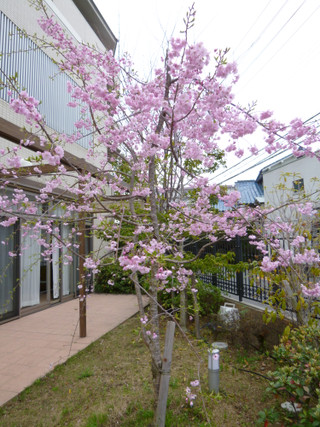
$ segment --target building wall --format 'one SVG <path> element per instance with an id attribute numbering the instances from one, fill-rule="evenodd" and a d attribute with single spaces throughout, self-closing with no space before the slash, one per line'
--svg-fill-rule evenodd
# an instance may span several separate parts
<path id="1" fill-rule="evenodd" d="M 304 192 L 314 201 L 316 208 L 320 205 L 319 201 L 320 179 L 320 167 L 319 160 L 316 158 L 303 157 L 297 158 L 290 156 L 290 157 L 270 167 L 263 171 L 263 182 L 265 201 L 265 205 L 277 206 L 281 205 L 289 197 L 295 196 L 293 189 L 293 181 L 303 179 L 304 183 Z M 299 192 L 297 192 L 295 197 L 299 197 Z"/>
<path id="2" fill-rule="evenodd" d="M 51 14 L 61 16 L 59 20 L 60 24 L 68 31 L 69 35 L 73 36 L 78 42 L 83 41 L 83 42 L 96 45 L 101 50 L 105 50 L 105 48 L 96 34 L 92 30 L 92 29 L 72 0 L 45 0 L 45 3 L 48 9 Z M 31 7 L 28 0 L 0 0 L 0 10 L 20 28 L 25 30 L 29 34 L 34 34 L 35 32 L 40 36 L 44 35 L 43 31 L 38 27 L 37 20 L 41 15 L 40 12 Z M 78 40 L 78 35 L 82 40 Z"/>
<path id="3" fill-rule="evenodd" d="M 66 81 L 68 77 L 63 75 L 56 80 L 56 86 L 51 94 L 47 92 L 50 84 L 49 75 L 56 73 L 48 56 L 54 53 L 35 50 L 35 54 L 25 58 L 22 53 L 16 53 L 16 63 L 10 55 L 0 57 L 0 66 L 12 75 L 18 70 L 20 76 L 24 79 L 21 86 L 25 86 L 29 94 L 43 102 L 44 114 L 47 118 L 51 114 L 51 122 L 47 121 L 49 132 L 56 131 L 72 133 L 72 129 L 68 128 L 69 124 L 73 125 L 78 118 L 67 114 L 73 110 L 66 106 L 68 100 L 62 97 L 66 92 Z M 96 45 L 98 49 L 105 50 L 105 47 L 76 6 L 72 0 L 46 0 L 46 4 L 50 8 L 49 13 L 57 14 L 61 19 L 61 24 L 75 40 L 87 42 Z M 0 32 L 4 30 L 4 25 L 9 25 L 11 29 L 16 26 L 30 34 L 36 33 L 40 38 L 43 34 L 37 23 L 39 13 L 29 6 L 28 0 L 0 0 L 0 13 L 2 17 L 2 27 L 0 24 Z M 12 134 L 8 133 L 5 135 L 4 128 L 0 129 L 0 148 L 6 148 L 11 149 L 16 146 L 17 134 L 21 128 L 25 128 L 32 132 L 31 128 L 25 122 L 22 116 L 18 115 L 12 111 L 8 103 L 9 99 L 4 90 L 0 95 L 0 120 L 4 120 L 11 124 L 15 125 L 16 129 Z M 38 191 L 47 178 L 29 177 L 21 180 L 19 184 L 33 193 Z M 75 144 L 64 146 L 65 152 L 74 155 L 80 160 L 86 158 L 88 144 Z M 2 320 L 1 315 L 11 316 L 4 301 L 8 297 L 0 293 L 0 323 Z M 69 271 L 69 275 L 73 274 L 72 292 L 76 292 L 77 271 Z M 23 146 L 20 153 L 25 158 L 32 156 L 33 152 Z M 2 35 L 0 42 L 1 52 L 8 52 L 8 37 L 5 45 L 1 44 L 5 42 Z M 47 286 L 47 304 L 60 297 L 50 295 L 50 290 Z M 23 239 L 18 229 L 15 233 L 20 245 Z M 0 255 L 6 254 L 7 244 L 0 247 L 2 251 Z M 14 287 L 14 294 L 20 294 L 20 288 Z M 16 297 L 11 305 L 15 307 L 19 302 Z M 86 246 L 98 247 L 98 241 Z M 49 268 L 54 268 L 47 265 L 47 276 L 51 274 Z M 12 272 L 19 271 L 19 267 L 11 268 Z M 12 295 L 12 289 L 7 287 L 8 294 Z M 23 46 L 17 44 L 19 50 L 24 51 Z M 17 43 L 21 43 L 22 38 L 16 37 Z M 62 290 L 59 295 L 69 296 Z M 20 314 L 20 307 L 18 313 L 15 309 L 13 315 Z M 76 258 L 72 268 L 76 269 Z M 41 270 L 44 265 L 41 259 Z M 22 257 L 16 257 L 17 262 Z M 69 269 L 62 265 L 62 269 Z M 51 280 L 51 293 L 52 291 L 52 278 Z"/>
<path id="4" fill-rule="evenodd" d="M 70 26 L 80 37 L 82 42 L 88 43 L 91 45 L 95 45 L 98 49 L 102 51 L 106 50 L 106 46 L 102 44 L 101 40 L 97 36 L 96 34 L 92 32 L 92 28 L 76 6 L 72 1 L 58 0 L 46 0 L 47 5 L 52 8 L 52 3 L 61 11 L 64 17 L 68 22 L 69 30 L 70 32 Z"/>
<path id="5" fill-rule="evenodd" d="M 40 13 L 31 8 L 27 0 L 0 0 L 0 17 L 1 21 L 0 30 L 0 49 L 3 55 L 0 59 L 0 66 L 10 75 L 14 75 L 17 71 L 20 87 L 26 88 L 29 94 L 42 102 L 38 109 L 45 118 L 49 129 L 70 134 L 77 130 L 73 125 L 80 117 L 80 108 L 75 109 L 66 106 L 71 99 L 66 88 L 69 77 L 60 73 L 58 67 L 52 63 L 48 55 L 52 54 L 56 60 L 56 53 L 48 51 L 44 52 L 33 49 L 34 44 L 26 37 L 20 37 L 16 28 L 24 29 L 28 34 L 32 34 L 36 31 L 39 38 L 44 35 L 37 23 Z M 68 18 L 72 16 L 80 33 L 81 40 L 88 38 L 89 42 L 104 50 L 104 46 L 71 0 L 54 3 L 48 0 L 48 4 L 63 18 L 62 26 L 69 31 L 70 35 L 74 36 L 79 34 L 70 23 Z M 20 127 L 30 128 L 25 122 L 22 116 L 15 114 L 8 105 L 9 97 L 5 89 L 0 92 L 0 116 Z M 81 158 L 85 157 L 86 152 L 79 147 L 88 148 L 91 136 L 85 136 L 75 145 L 67 146 L 67 151 Z M 63 13 L 67 13 L 67 18 L 64 17 Z"/>

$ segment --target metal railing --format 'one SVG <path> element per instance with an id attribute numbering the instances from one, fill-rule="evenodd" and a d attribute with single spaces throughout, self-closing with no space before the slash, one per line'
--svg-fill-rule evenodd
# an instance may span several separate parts
<path id="1" fill-rule="evenodd" d="M 223 292 L 238 296 L 240 302 L 244 298 L 262 303 L 266 301 L 272 291 L 270 284 L 266 278 L 262 278 L 256 274 L 249 270 L 239 271 L 233 271 L 226 267 L 222 266 L 217 268 L 216 273 L 199 273 L 198 276 L 204 283 L 218 287 Z M 249 240 L 244 237 L 238 237 L 229 241 L 224 241 L 218 242 L 205 249 L 202 255 L 203 257 L 207 254 L 217 255 L 218 254 L 226 254 L 229 252 L 234 252 L 234 264 L 241 262 L 249 262 L 262 256 L 254 246 L 250 245 Z M 196 254 L 204 243 L 189 244 L 186 250 Z"/>

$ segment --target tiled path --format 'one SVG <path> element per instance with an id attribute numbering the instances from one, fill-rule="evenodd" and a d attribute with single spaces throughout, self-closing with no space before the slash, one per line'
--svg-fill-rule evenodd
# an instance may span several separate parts
<path id="1" fill-rule="evenodd" d="M 79 338 L 78 322 L 79 312 L 79 303 L 77 299 L 51 307 L 47 309 L 13 321 L 0 325 L 0 406 L 12 398 L 40 377 L 44 375 L 56 365 L 62 363 L 68 358 L 123 322 L 138 311 L 136 295 L 119 295 L 91 294 L 88 299 L 87 316 L 87 337 Z"/>

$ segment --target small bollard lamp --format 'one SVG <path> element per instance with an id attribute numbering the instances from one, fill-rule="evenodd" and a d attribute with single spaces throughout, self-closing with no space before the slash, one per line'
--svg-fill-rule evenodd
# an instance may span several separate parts
<path id="1" fill-rule="evenodd" d="M 208 372 L 209 392 L 214 391 L 216 394 L 219 393 L 219 349 L 209 349 L 208 352 Z"/>

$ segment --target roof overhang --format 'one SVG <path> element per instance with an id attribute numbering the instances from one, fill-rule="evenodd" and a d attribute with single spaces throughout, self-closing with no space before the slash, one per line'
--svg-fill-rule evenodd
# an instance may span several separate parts
<path id="1" fill-rule="evenodd" d="M 264 196 L 257 196 L 255 199 L 258 204 L 263 204 L 265 201 Z"/>
<path id="2" fill-rule="evenodd" d="M 21 129 L 16 125 L 0 117 L 0 136 L 20 146 L 21 140 L 28 139 L 32 140 L 34 144 L 27 147 L 30 151 L 41 152 L 45 151 L 45 147 L 42 146 L 38 137 L 38 136 Z M 92 164 L 88 162 L 83 158 L 75 156 L 74 154 L 70 153 L 65 148 L 64 155 L 60 162 L 68 169 L 80 173 L 85 173 L 89 172 L 94 178 L 100 179 L 107 178 L 112 182 L 114 177 L 106 171 L 102 171 Z M 34 169 L 34 166 L 23 167 L 19 172 L 21 172 L 23 176 L 32 175 L 39 175 Z M 51 170 L 49 165 L 47 165 L 46 173 L 54 173 L 54 168 Z M 121 182 L 123 187 L 129 189 L 129 185 L 125 182 Z M 6 178 L 8 174 L 3 174 L 2 178 Z"/>
<path id="3" fill-rule="evenodd" d="M 99 10 L 96 6 L 93 0 L 72 0 L 96 34 L 100 40 L 107 50 L 112 50 L 114 54 L 117 44 L 117 39 L 106 22 Z"/>

